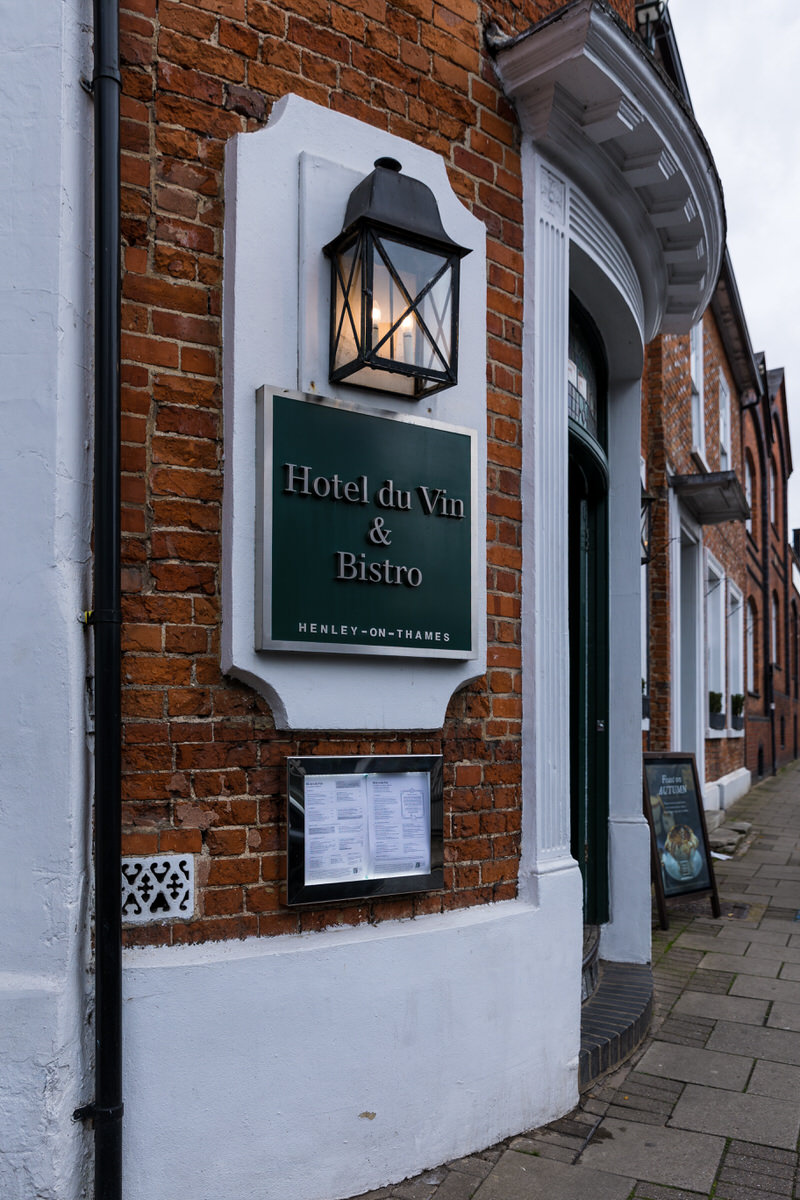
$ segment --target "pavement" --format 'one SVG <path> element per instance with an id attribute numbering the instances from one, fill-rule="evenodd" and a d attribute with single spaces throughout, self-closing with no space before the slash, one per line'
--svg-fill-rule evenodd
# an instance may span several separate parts
<path id="1" fill-rule="evenodd" d="M 713 920 L 709 901 L 685 898 L 679 907 L 669 905 L 670 930 L 653 929 L 654 1016 L 648 1036 L 627 1062 L 591 1087 L 573 1112 L 543 1128 L 527 1131 L 473 1155 L 446 1164 L 395 1185 L 364 1193 L 359 1200 L 716 1200 L 800 1200 L 798 1137 L 800 1133 L 800 762 L 757 785 L 725 815 L 725 825 L 740 824 L 740 842 L 732 858 L 714 860 L 723 915 Z"/>

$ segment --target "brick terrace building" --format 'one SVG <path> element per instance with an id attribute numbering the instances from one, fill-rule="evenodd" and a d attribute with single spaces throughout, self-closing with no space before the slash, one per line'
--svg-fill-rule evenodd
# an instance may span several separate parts
<path id="1" fill-rule="evenodd" d="M 653 494 L 651 559 L 646 571 L 650 607 L 646 622 L 649 707 L 648 747 L 653 750 L 685 750 L 696 754 L 707 809 L 718 810 L 748 789 L 750 779 L 744 767 L 744 678 L 745 514 L 742 462 L 742 399 L 755 394 L 759 381 L 730 266 L 727 260 L 712 303 L 701 321 L 686 338 L 661 338 L 649 346 L 645 396 L 644 450 L 647 488 Z"/>
<path id="2" fill-rule="evenodd" d="M 775 770 L 797 756 L 797 710 L 798 684 L 797 637 L 798 599 L 793 569 L 794 555 L 788 543 L 787 483 L 792 467 L 784 373 L 781 369 L 767 370 L 763 354 L 758 357 L 761 383 L 758 396 L 745 409 L 743 428 L 746 491 L 751 498 L 752 517 L 747 523 L 746 677 L 748 693 L 746 711 L 746 755 L 748 768 L 756 777 Z"/>
<path id="3" fill-rule="evenodd" d="M 646 570 L 642 674 L 649 703 L 644 740 L 650 750 L 692 750 L 704 785 L 704 804 L 712 813 L 722 811 L 749 787 L 751 774 L 761 775 L 796 756 L 796 698 L 791 653 L 797 601 L 793 598 L 786 519 L 786 485 L 792 469 L 783 371 L 767 372 L 762 355 L 754 355 L 730 258 L 726 253 L 711 305 L 687 338 L 659 338 L 648 347 L 643 401 L 643 455 L 647 488 L 653 496 L 651 560 Z M 655 27 L 654 43 L 657 59 L 688 103 L 688 90 L 667 14 Z"/>

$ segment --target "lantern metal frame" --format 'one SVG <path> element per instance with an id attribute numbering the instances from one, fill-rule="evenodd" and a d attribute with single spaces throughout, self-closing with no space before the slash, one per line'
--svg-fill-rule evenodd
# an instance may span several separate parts
<path id="1" fill-rule="evenodd" d="M 457 384 L 460 275 L 460 259 L 471 251 L 450 239 L 442 226 L 435 197 L 427 185 L 402 174 L 396 160 L 384 158 L 376 161 L 374 171 L 357 185 L 348 200 L 343 231 L 322 249 L 331 262 L 330 338 L 330 382 L 394 392 L 414 401 Z M 418 290 L 410 290 L 390 249 L 394 245 L 431 256 L 431 270 Z M 399 297 L 402 305 L 379 330 L 375 320 L 376 268 L 387 273 L 392 298 Z M 344 339 L 354 348 L 345 361 L 339 361 Z M 437 292 L 443 280 L 448 284 L 445 296 L 437 300 Z"/>
<path id="2" fill-rule="evenodd" d="M 646 2 L 635 4 L 635 16 L 636 24 L 643 41 L 651 52 L 655 49 L 655 25 L 663 19 L 667 9 L 668 0 L 646 0 Z"/>

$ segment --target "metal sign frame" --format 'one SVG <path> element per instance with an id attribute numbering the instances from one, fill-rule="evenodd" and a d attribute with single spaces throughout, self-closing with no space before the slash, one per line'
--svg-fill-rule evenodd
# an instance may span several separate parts
<path id="1" fill-rule="evenodd" d="M 366 756 L 295 756 L 287 758 L 287 858 L 286 905 L 314 904 L 436 890 L 444 887 L 443 850 L 443 759 L 441 755 L 374 755 Z M 376 785 L 388 793 L 388 801 L 378 819 L 391 826 L 391 807 L 400 808 L 405 782 L 413 791 L 413 812 L 398 815 L 416 825 L 410 836 L 427 841 L 427 857 L 417 869 L 389 871 L 368 848 L 375 843 L 376 802 L 374 796 Z M 316 820 L 328 823 L 317 838 L 333 848 L 328 855 L 328 868 L 317 873 L 332 877 L 315 881 L 308 877 L 310 827 L 306 827 L 310 809 L 309 783 L 327 786 L 328 793 L 314 811 Z M 360 836 L 366 848 L 364 858 L 357 869 L 343 860 Z M 395 835 L 402 842 L 407 831 L 389 828 L 376 836 L 384 839 L 384 850 Z M 337 786 L 343 789 L 344 800 L 337 817 L 338 798 L 330 796 Z M 351 862 L 359 857 L 358 848 L 350 853 Z M 371 858 L 371 870 L 365 870 L 365 858 Z"/>
<path id="2" fill-rule="evenodd" d="M 477 657 L 479 644 L 477 584 L 473 577 L 473 565 L 478 559 L 477 435 L 474 430 L 400 413 L 367 410 L 290 391 L 260 387 L 256 396 L 256 448 L 257 458 L 255 640 L 256 650 L 399 656 L 412 658 L 469 660 Z M 414 588 L 409 588 L 406 603 L 408 614 L 404 628 L 414 628 L 419 644 L 390 644 L 386 627 L 377 619 L 374 625 L 359 622 L 355 640 L 325 640 L 308 635 L 295 638 L 274 635 L 275 614 L 273 593 L 275 565 L 274 497 L 275 475 L 273 456 L 275 402 L 295 402 L 308 406 L 310 415 L 321 410 L 336 416 L 357 416 L 360 433 L 365 427 L 374 431 L 375 445 L 385 448 L 402 440 L 401 431 L 408 428 L 456 438 L 463 459 L 469 463 L 469 500 L 464 512 L 470 528 L 460 538 L 466 545 L 466 559 L 460 563 L 462 582 L 452 597 L 452 606 L 461 610 L 461 624 L 469 630 L 461 645 L 451 649 L 440 628 L 421 628 L 414 612 Z M 365 527 L 370 520 L 398 515 L 386 512 L 369 501 L 369 511 L 363 513 Z M 436 590 L 437 601 L 445 613 L 444 591 Z M 381 481 L 377 476 L 370 481 L 371 493 Z M 439 527 L 440 521 L 431 516 L 431 528 Z"/>

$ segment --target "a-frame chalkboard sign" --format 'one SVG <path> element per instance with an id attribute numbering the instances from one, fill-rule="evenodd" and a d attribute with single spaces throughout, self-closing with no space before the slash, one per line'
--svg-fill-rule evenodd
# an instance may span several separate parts
<path id="1" fill-rule="evenodd" d="M 661 929 L 669 929 L 666 900 L 688 894 L 709 896 L 714 917 L 720 917 L 720 904 L 709 845 L 701 792 L 694 755 L 680 752 L 644 753 L 643 785 L 644 797 L 644 812 L 650 826 L 652 875 Z"/>

